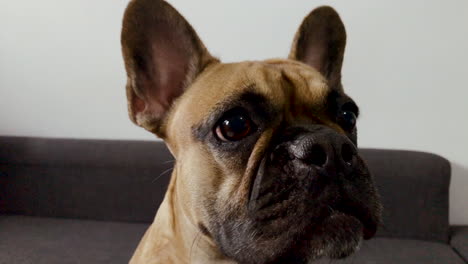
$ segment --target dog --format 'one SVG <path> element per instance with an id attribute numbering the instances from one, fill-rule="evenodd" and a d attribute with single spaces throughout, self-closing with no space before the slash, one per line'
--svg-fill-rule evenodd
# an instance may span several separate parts
<path id="1" fill-rule="evenodd" d="M 335 10 L 326 6 L 317 8 L 305 17 L 296 34 L 288 58 L 223 64 L 210 54 L 190 24 L 169 3 L 159 0 L 132 0 L 125 11 L 121 36 L 122 51 L 127 75 L 126 91 L 130 120 L 163 139 L 176 160 L 168 189 L 152 224 L 143 237 L 130 262 L 134 264 L 165 263 L 243 263 L 247 264 L 284 263 L 306 263 L 321 257 L 342 258 L 352 254 L 363 240 L 374 236 L 381 220 L 381 203 L 370 172 L 357 150 L 356 118 L 359 114 L 358 106 L 344 91 L 341 82 L 341 70 L 346 41 L 344 25 Z"/>

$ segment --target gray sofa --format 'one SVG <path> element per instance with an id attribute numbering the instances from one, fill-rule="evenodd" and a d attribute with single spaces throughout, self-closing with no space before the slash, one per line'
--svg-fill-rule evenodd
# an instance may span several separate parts
<path id="1" fill-rule="evenodd" d="M 0 137 L 0 263 L 48 263 L 127 263 L 144 232 L 152 220 L 165 191 L 174 161 L 162 142 L 58 139 L 15 137 Z M 365 242 L 358 253 L 345 260 L 335 261 L 331 263 L 411 263 L 468 263 L 468 226 L 450 227 L 448 221 L 448 194 L 450 179 L 450 162 L 434 154 L 409 151 L 370 149 L 360 149 L 375 177 L 384 205 L 384 224 L 379 230 L 376 238 Z M 324 259 L 316 263 L 330 263 Z"/>

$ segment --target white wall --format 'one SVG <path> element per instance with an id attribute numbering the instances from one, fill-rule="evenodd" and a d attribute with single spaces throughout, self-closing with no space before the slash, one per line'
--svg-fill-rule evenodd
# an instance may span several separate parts
<path id="1" fill-rule="evenodd" d="M 452 161 L 453 173 L 451 192 L 451 223 L 468 224 L 468 128 L 467 120 L 468 78 L 468 0 L 441 0 L 386 1 L 366 0 L 352 1 L 271 1 L 170 0 L 173 4 L 196 28 L 210 50 L 225 61 L 234 61 L 286 56 L 293 35 L 302 18 L 314 7 L 323 4 L 333 5 L 340 13 L 348 30 L 348 44 L 344 67 L 344 86 L 360 105 L 363 114 L 359 124 L 361 146 L 423 150 L 438 153 Z M 152 135 L 133 125 L 127 117 L 124 87 L 125 77 L 119 42 L 121 19 L 127 0 L 40 0 L 0 1 L 0 134 L 55 137 L 131 139 L 153 139 Z"/>

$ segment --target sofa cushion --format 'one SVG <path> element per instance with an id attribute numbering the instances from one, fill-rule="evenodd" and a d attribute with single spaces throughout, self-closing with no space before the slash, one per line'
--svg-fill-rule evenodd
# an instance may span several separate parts
<path id="1" fill-rule="evenodd" d="M 323 259 L 313 262 L 315 264 L 327 264 L 331 263 L 338 264 L 352 264 L 356 263 L 363 264 L 418 264 L 422 263 L 427 264 L 463 264 L 465 263 L 449 245 L 437 242 L 422 241 L 416 240 L 395 239 L 391 238 L 375 238 L 363 243 L 360 250 L 346 259 L 336 260 Z"/>
<path id="2" fill-rule="evenodd" d="M 93 264 L 128 263 L 137 245 L 147 228 L 148 224 L 127 223 L 49 218 L 6 215 L 0 217 L 0 263 L 33 264 L 43 264 L 60 263 L 64 264 L 81 263 Z"/>
<path id="3" fill-rule="evenodd" d="M 0 263 L 41 264 L 60 263 L 64 264 L 85 263 L 89 264 L 112 263 L 127 263 L 148 226 L 147 224 L 127 223 L 51 218 L 45 218 L 9 215 L 0 217 Z M 443 263 L 452 264 L 463 264 L 464 262 L 448 245 L 434 242 L 386 238 L 377 238 L 365 242 L 357 253 L 346 259 L 331 261 L 327 259 L 323 259 L 313 262 L 319 264 L 337 263 L 384 264 L 412 264 L 416 263 L 435 264 Z"/>

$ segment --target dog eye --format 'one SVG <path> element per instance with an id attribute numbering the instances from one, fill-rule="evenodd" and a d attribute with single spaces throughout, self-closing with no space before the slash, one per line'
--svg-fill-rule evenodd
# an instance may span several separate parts
<path id="1" fill-rule="evenodd" d="M 236 112 L 226 115 L 220 119 L 215 129 L 215 133 L 218 138 L 223 141 L 237 141 L 242 139 L 248 136 L 254 129 L 254 124 L 247 115 L 243 113 Z"/>
<path id="2" fill-rule="evenodd" d="M 356 125 L 357 116 L 356 115 L 353 111 L 343 111 L 340 120 L 341 118 L 341 124 L 344 129 L 349 131 L 350 130 L 354 129 L 354 128 Z"/>

